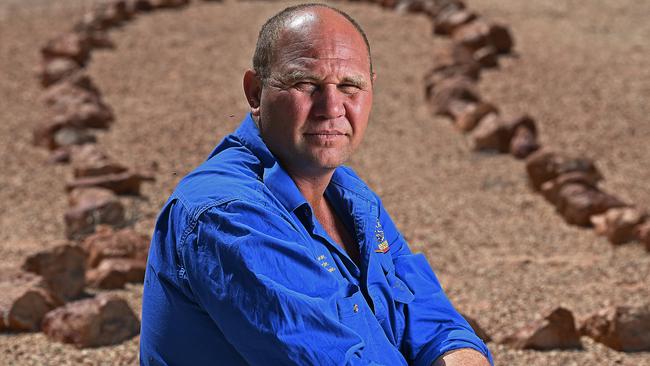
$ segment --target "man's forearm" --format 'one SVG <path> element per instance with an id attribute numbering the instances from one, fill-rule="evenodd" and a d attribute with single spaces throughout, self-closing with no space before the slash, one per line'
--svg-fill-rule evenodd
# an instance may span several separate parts
<path id="1" fill-rule="evenodd" d="M 488 361 L 483 354 L 473 349 L 465 348 L 451 351 L 444 354 L 434 362 L 433 366 L 490 366 Z"/>

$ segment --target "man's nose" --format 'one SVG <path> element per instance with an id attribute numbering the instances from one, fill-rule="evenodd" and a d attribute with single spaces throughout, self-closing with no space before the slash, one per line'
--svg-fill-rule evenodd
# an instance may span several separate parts
<path id="1" fill-rule="evenodd" d="M 343 93 L 339 90 L 335 84 L 325 84 L 320 91 L 316 93 L 313 107 L 315 111 L 316 116 L 325 119 L 335 119 L 344 115 L 345 114 L 344 97 Z"/>

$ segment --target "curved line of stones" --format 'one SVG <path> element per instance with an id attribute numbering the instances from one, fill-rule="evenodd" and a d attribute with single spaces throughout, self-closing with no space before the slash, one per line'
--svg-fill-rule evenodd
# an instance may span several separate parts
<path id="1" fill-rule="evenodd" d="M 451 45 L 438 50 L 433 67 L 426 76 L 426 95 L 435 115 L 449 116 L 461 132 L 468 134 L 474 150 L 508 153 L 519 159 L 525 159 L 531 186 L 553 204 L 568 223 L 583 226 L 595 226 L 598 233 L 606 235 L 611 242 L 617 244 L 636 239 L 644 242 L 650 251 L 650 221 L 645 213 L 600 190 L 597 185 L 602 176 L 592 161 L 540 148 L 537 140 L 538 132 L 534 119 L 526 115 L 509 120 L 501 118 L 497 107 L 482 100 L 476 88 L 482 68 L 498 67 L 499 56 L 511 52 L 513 42 L 507 27 L 485 21 L 458 0 L 370 0 L 370 2 L 402 12 L 422 13 L 432 19 L 434 34 L 452 37 Z M 40 74 L 42 86 L 48 87 L 44 99 L 54 115 L 48 122 L 34 131 L 34 144 L 54 150 L 49 161 L 65 163 L 72 160 L 74 180 L 68 183 L 71 208 L 65 213 L 66 233 L 69 239 L 79 239 L 95 231 L 97 225 L 106 224 L 118 227 L 124 224 L 123 209 L 114 194 L 138 194 L 140 183 L 153 177 L 134 172 L 114 162 L 93 144 L 96 140 L 90 129 L 109 128 L 114 120 L 111 108 L 103 102 L 99 91 L 83 71 L 90 59 L 90 50 L 114 47 L 105 32 L 134 18 L 137 13 L 166 8 L 180 8 L 189 4 L 190 0 L 113 0 L 102 3 L 84 17 L 72 31 L 51 40 L 42 48 L 43 62 Z M 519 348 L 536 348 L 533 329 L 549 325 L 531 324 L 501 341 Z M 556 309 L 543 319 L 555 327 L 558 319 L 569 323 L 577 338 L 572 315 L 563 309 Z M 474 321 L 469 320 L 484 340 L 491 339 Z M 579 339 L 569 341 L 570 346 L 579 346 Z M 550 348 L 567 346 L 558 343 Z"/>

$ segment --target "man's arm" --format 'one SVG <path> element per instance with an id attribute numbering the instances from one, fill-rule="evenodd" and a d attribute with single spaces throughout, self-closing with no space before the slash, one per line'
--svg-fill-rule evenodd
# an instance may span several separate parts
<path id="1" fill-rule="evenodd" d="M 488 365 L 492 363 L 491 355 L 486 345 L 476 334 L 464 318 L 456 311 L 444 292 L 438 280 L 423 254 L 413 254 L 393 223 L 388 214 L 380 203 L 380 221 L 390 248 L 389 252 L 392 257 L 395 269 L 395 274 L 413 293 L 414 297 L 413 301 L 405 305 L 403 311 L 405 315 L 406 325 L 404 333 L 401 338 L 403 352 L 406 358 L 415 365 L 431 365 L 435 362 L 448 362 L 448 365 L 465 365 L 453 363 L 457 357 L 465 357 L 466 351 L 456 354 L 451 352 L 460 349 L 471 349 L 482 355 L 480 359 L 489 361 Z M 468 363 L 467 366 L 484 365 L 481 363 Z"/>
<path id="2" fill-rule="evenodd" d="M 436 360 L 432 366 L 488 366 L 490 365 L 487 359 L 482 354 L 475 350 L 471 349 L 457 349 L 446 353 L 442 356 Z"/>
<path id="3" fill-rule="evenodd" d="M 250 365 L 288 364 L 317 365 L 333 364 L 340 365 L 378 365 L 364 357 L 365 345 L 361 337 L 339 319 L 338 301 L 345 296 L 338 284 L 331 280 L 331 274 L 316 261 L 311 252 L 301 245 L 301 235 L 281 215 L 255 203 L 236 201 L 207 210 L 199 218 L 194 229 L 180 246 L 179 250 L 193 294 L 229 342 Z"/>

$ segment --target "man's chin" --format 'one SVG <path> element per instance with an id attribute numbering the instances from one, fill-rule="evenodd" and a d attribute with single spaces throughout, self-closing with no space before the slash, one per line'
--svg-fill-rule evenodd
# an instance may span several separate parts
<path id="1" fill-rule="evenodd" d="M 336 168 L 346 163 L 349 157 L 349 154 L 339 151 L 334 152 L 332 149 L 327 149 L 324 151 L 318 151 L 321 153 L 313 155 L 311 160 L 314 165 L 322 168 L 331 170 Z"/>

